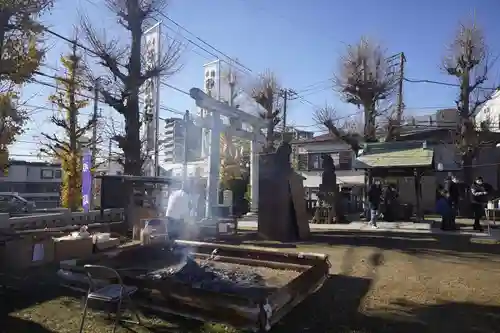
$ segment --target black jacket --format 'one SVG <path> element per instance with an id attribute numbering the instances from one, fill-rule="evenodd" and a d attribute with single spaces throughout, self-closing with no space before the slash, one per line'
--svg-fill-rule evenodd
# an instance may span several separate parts
<path id="1" fill-rule="evenodd" d="M 446 179 L 444 186 L 444 190 L 448 192 L 449 194 L 449 200 L 453 203 L 458 203 L 460 196 L 460 192 L 459 185 L 451 180 L 449 178 L 447 181 Z"/>
<path id="2" fill-rule="evenodd" d="M 474 203 L 479 204 L 486 204 L 492 191 L 492 188 L 490 184 L 484 183 L 481 185 L 474 183 L 471 186 L 471 192 L 472 198 L 471 202 Z"/>
<path id="3" fill-rule="evenodd" d="M 379 206 L 381 200 L 382 190 L 381 192 L 381 187 L 375 184 L 372 184 L 368 192 L 368 200 L 371 206 L 375 208 Z"/>

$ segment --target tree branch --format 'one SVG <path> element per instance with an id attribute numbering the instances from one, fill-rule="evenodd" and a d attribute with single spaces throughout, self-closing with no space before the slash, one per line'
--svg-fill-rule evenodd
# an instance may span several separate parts
<path id="1" fill-rule="evenodd" d="M 335 110 L 330 106 L 325 106 L 324 108 L 316 110 L 313 118 L 317 124 L 323 125 L 329 132 L 331 134 L 343 141 L 350 146 L 353 151 L 357 154 L 361 147 L 361 143 L 358 137 L 354 133 L 346 132 L 338 128 L 334 115 L 335 115 Z"/>

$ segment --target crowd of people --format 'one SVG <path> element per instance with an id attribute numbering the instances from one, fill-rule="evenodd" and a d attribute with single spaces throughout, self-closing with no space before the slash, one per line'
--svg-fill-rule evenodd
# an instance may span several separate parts
<path id="1" fill-rule="evenodd" d="M 470 207 L 474 220 L 473 229 L 477 231 L 483 231 L 480 221 L 485 215 L 485 211 L 488 201 L 493 199 L 494 191 L 492 186 L 484 181 L 482 177 L 477 177 L 469 188 L 460 182 L 456 176 L 450 176 L 445 179 L 444 184 L 438 185 L 436 201 L 436 211 L 442 218 L 441 225 L 441 229 L 447 231 L 459 230 L 456 221 L 460 206 L 464 207 L 461 202 L 470 202 Z M 380 180 L 375 180 L 368 190 L 368 200 L 370 212 L 369 226 L 377 229 L 377 220 L 382 212 L 385 221 L 394 221 L 395 217 L 398 195 L 395 185 L 389 184 L 382 186 Z"/>
<path id="2" fill-rule="evenodd" d="M 377 228 L 377 223 L 378 217 L 382 212 L 385 221 L 391 222 L 397 218 L 395 215 L 398 197 L 399 195 L 397 190 L 394 184 L 387 184 L 384 186 L 382 186 L 380 180 L 375 180 L 368 190 L 368 200 L 370 211 L 370 216 L 369 225 L 373 228 Z"/>
<path id="3" fill-rule="evenodd" d="M 443 185 L 438 185 L 436 208 L 437 213 L 441 215 L 442 219 L 441 224 L 441 229 L 447 231 L 458 230 L 459 228 L 456 223 L 456 219 L 459 209 L 459 204 L 463 199 L 467 199 L 466 196 L 470 196 L 470 207 L 474 220 L 473 229 L 477 231 L 483 231 L 480 221 L 485 215 L 485 211 L 488 201 L 493 199 L 494 190 L 492 186 L 484 181 L 482 177 L 477 177 L 473 183 L 469 188 L 459 181 L 456 176 L 449 176 L 445 181 Z"/>

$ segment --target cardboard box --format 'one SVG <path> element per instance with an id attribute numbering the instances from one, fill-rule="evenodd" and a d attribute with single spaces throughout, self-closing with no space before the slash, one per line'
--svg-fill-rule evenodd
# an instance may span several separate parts
<path id="1" fill-rule="evenodd" d="M 87 238 L 82 238 L 78 239 L 66 237 L 59 238 L 54 238 L 55 252 L 55 261 L 62 261 L 72 259 L 80 259 L 90 257 L 93 253 L 93 242 L 91 237 Z"/>
<path id="2" fill-rule="evenodd" d="M 2 263 L 3 269 L 22 269 L 45 264 L 52 263 L 54 260 L 54 244 L 52 238 L 45 238 L 28 237 L 24 238 L 17 238 L 5 241 L 3 245 L 2 256 Z"/>
<path id="3" fill-rule="evenodd" d="M 95 243 L 96 249 L 100 251 L 107 250 L 116 247 L 120 245 L 120 240 L 117 238 L 110 238 L 107 240 L 103 241 L 99 241 Z"/>

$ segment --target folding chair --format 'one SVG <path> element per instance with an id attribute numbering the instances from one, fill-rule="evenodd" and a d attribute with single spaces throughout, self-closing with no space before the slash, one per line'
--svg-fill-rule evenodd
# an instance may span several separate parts
<path id="1" fill-rule="evenodd" d="M 491 209 L 490 208 L 486 208 L 485 211 L 485 218 L 487 225 L 487 232 L 488 236 L 492 236 L 491 229 L 492 225 L 496 227 L 496 223 L 495 218 L 496 218 L 495 214 L 496 210 L 495 208 Z M 490 219 L 490 213 L 492 213 L 492 219 Z"/>
<path id="2" fill-rule="evenodd" d="M 123 307 L 127 305 L 138 321 L 126 321 L 136 324 L 141 324 L 141 320 L 136 307 L 131 297 L 138 289 L 137 287 L 124 285 L 122 279 L 117 271 L 109 267 L 97 265 L 85 265 L 84 269 L 87 275 L 89 283 L 89 288 L 86 295 L 84 308 L 79 332 L 82 333 L 87 312 L 89 301 L 95 301 L 105 303 L 105 305 L 111 305 L 116 306 L 115 318 L 114 322 L 113 333 L 114 333 L 119 322 L 127 322 L 121 319 L 121 312 Z M 118 281 L 115 283 L 108 284 L 104 286 L 100 286 L 96 283 L 97 279 L 112 279 Z M 109 318 L 111 314 L 110 311 L 106 311 Z"/>

